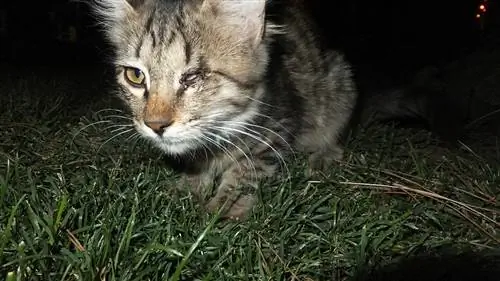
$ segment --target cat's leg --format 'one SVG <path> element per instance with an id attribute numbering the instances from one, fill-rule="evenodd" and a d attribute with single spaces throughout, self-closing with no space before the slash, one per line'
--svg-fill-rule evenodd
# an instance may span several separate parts
<path id="1" fill-rule="evenodd" d="M 206 206 L 209 211 L 217 212 L 223 205 L 222 216 L 226 218 L 237 220 L 245 219 L 254 205 L 256 200 L 255 192 L 261 180 L 270 177 L 275 173 L 277 166 L 257 159 L 253 161 L 244 160 L 233 165 L 222 174 L 221 180 L 214 197 L 210 200 Z"/>
<path id="2" fill-rule="evenodd" d="M 325 60 L 330 62 L 330 66 L 320 83 L 324 92 L 320 95 L 323 95 L 323 99 L 319 99 L 320 102 L 316 101 L 315 107 L 316 113 L 313 114 L 315 123 L 310 129 L 309 136 L 310 142 L 306 148 L 309 148 L 310 153 L 309 162 L 309 173 L 316 171 L 321 171 L 328 174 L 328 171 L 334 162 L 342 161 L 344 152 L 343 146 L 339 140 L 341 134 L 348 124 L 355 106 L 357 97 L 357 92 L 352 77 L 349 64 L 345 60 L 343 56 L 337 53 L 330 53 Z"/>
<path id="3" fill-rule="evenodd" d="M 306 175 L 311 176 L 319 172 L 328 174 L 328 171 L 335 162 L 341 161 L 344 155 L 344 149 L 342 145 L 338 140 L 339 126 L 333 126 L 337 124 L 333 124 L 330 128 L 321 127 L 317 128 L 311 128 L 301 139 L 300 146 L 301 144 L 301 149 L 308 157 L 308 167 L 306 171 Z"/>
<path id="4" fill-rule="evenodd" d="M 333 163 L 341 161 L 343 158 L 344 150 L 340 144 L 334 143 L 329 147 L 321 149 L 310 154 L 308 159 L 309 169 L 309 175 L 315 171 L 321 171 L 325 172 L 330 168 Z"/>
<path id="5" fill-rule="evenodd" d="M 207 173 L 203 173 L 199 174 L 183 174 L 177 183 L 177 188 L 184 191 L 188 188 L 189 192 L 198 203 L 203 204 L 208 192 L 210 192 L 214 182 L 214 178 L 211 174 Z"/>

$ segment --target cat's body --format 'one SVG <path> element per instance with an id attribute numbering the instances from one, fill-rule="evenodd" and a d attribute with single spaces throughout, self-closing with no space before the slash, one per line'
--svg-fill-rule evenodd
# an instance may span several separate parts
<path id="1" fill-rule="evenodd" d="M 244 0 L 225 1 L 221 0 L 105 0 L 97 8 L 116 53 L 115 62 L 117 66 L 121 95 L 131 109 L 137 130 L 171 157 L 181 159 L 187 169 L 185 174 L 189 185 L 202 194 L 216 184 L 215 194 L 206 206 L 214 211 L 228 201 L 226 217 L 244 217 L 255 200 L 253 192 L 261 180 L 282 172 L 288 160 L 296 153 L 308 155 L 311 169 L 322 169 L 342 157 L 343 150 L 337 138 L 348 122 L 357 98 L 349 67 L 340 54 L 322 49 L 312 24 L 296 4 L 270 4 L 263 0 L 248 1 Z"/>

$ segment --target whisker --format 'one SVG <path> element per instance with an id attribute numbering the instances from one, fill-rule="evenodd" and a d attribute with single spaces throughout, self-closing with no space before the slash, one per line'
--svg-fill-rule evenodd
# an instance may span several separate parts
<path id="1" fill-rule="evenodd" d="M 287 140 L 278 133 L 275 131 L 263 126 L 246 122 L 238 121 L 223 121 L 224 123 L 228 123 L 229 125 L 234 124 L 236 124 L 241 125 L 237 127 L 242 127 L 252 132 L 257 134 L 262 135 L 262 134 L 254 130 L 252 130 L 246 127 L 247 126 L 256 127 L 254 128 L 262 129 L 271 133 L 279 138 L 283 141 L 293 154 L 295 154 L 293 147 L 291 146 Z"/>
<path id="2" fill-rule="evenodd" d="M 127 120 L 127 121 L 131 121 L 135 120 L 131 117 L 119 115 L 106 115 L 102 117 L 104 118 L 113 119 L 113 118 Z"/>
<path id="3" fill-rule="evenodd" d="M 222 151 L 225 155 L 229 157 L 231 161 L 232 161 L 239 166 L 237 167 L 241 170 L 242 169 L 240 164 L 239 163 L 234 157 L 229 150 L 220 144 L 215 140 L 214 140 L 208 136 L 206 136 L 203 132 L 201 136 L 205 139 L 205 140 L 214 145 Z M 218 138 L 218 136 L 214 134 L 211 134 L 214 136 Z M 207 133 L 206 131 L 205 133 Z"/>
<path id="4" fill-rule="evenodd" d="M 193 136 L 193 139 L 203 147 L 203 151 L 205 152 L 205 156 L 207 161 L 209 160 L 209 156 L 208 155 L 207 150 L 211 153 L 213 157 L 215 157 L 215 153 L 213 151 L 206 143 L 201 140 L 199 136 Z"/>
<path id="5" fill-rule="evenodd" d="M 109 129 L 115 127 L 134 127 L 134 124 L 115 124 L 111 125 L 103 129 Z"/>
<path id="6" fill-rule="evenodd" d="M 97 150 L 98 153 L 104 145 L 105 145 L 112 140 L 122 135 L 130 132 L 134 130 L 133 129 L 129 129 L 127 130 L 126 130 L 122 132 L 118 133 L 115 135 L 109 138 L 103 143 L 101 145 Z"/>
<path id="7" fill-rule="evenodd" d="M 254 113 L 258 116 L 260 116 L 268 119 L 274 123 L 279 125 L 284 131 L 290 135 L 293 135 L 289 130 L 288 128 L 284 126 L 279 122 L 273 118 L 265 114 L 263 114 L 258 112 Z"/>
<path id="8" fill-rule="evenodd" d="M 104 112 L 110 112 L 110 111 L 112 112 L 123 113 L 123 111 L 119 109 L 115 108 L 104 108 L 106 109 L 102 109 L 95 112 L 96 114 L 100 114 Z"/>
<path id="9" fill-rule="evenodd" d="M 130 127 L 120 127 L 115 129 L 114 129 L 110 131 L 111 134 L 115 134 L 117 132 L 125 130 L 130 130 Z"/>
<path id="10" fill-rule="evenodd" d="M 109 123 L 112 121 L 106 120 L 102 120 L 100 121 L 96 121 L 86 125 L 82 127 L 73 135 L 72 142 L 73 142 L 78 135 L 90 127 L 95 126 L 101 124 Z"/>
<path id="11" fill-rule="evenodd" d="M 229 144 L 235 148 L 241 153 L 242 153 L 245 158 L 248 162 L 252 170 L 253 174 L 254 177 L 257 178 L 257 172 L 255 166 L 255 164 L 251 157 L 249 157 L 245 151 L 233 142 L 230 140 L 222 137 L 218 135 L 214 134 L 210 132 L 206 132 L 220 139 Z M 251 153 L 250 149 L 249 148 L 243 140 L 237 136 L 236 136 L 233 134 L 230 135 L 234 136 L 239 139 L 240 142 L 244 144 L 249 152 Z M 211 129 L 217 129 L 215 128 L 208 128 Z"/>
<path id="12" fill-rule="evenodd" d="M 131 147 L 134 149 L 136 149 L 137 145 L 140 144 L 144 144 L 146 140 L 138 133 L 137 132 L 133 134 L 126 139 L 127 143 L 129 141 L 133 141 L 133 143 L 131 143 Z"/>
<path id="13" fill-rule="evenodd" d="M 127 123 L 112 121 L 113 124 L 108 126 L 104 128 L 104 130 L 108 130 L 114 128 L 121 127 L 125 127 L 130 128 L 135 127 L 135 125 L 131 123 Z"/>
<path id="14" fill-rule="evenodd" d="M 281 167 L 285 169 L 287 174 L 288 178 L 291 178 L 291 174 L 286 163 L 282 154 L 273 146 L 269 143 L 270 141 L 272 144 L 272 141 L 268 138 L 258 132 L 249 129 L 245 127 L 244 128 L 244 129 L 252 131 L 254 133 L 252 134 L 235 128 L 227 127 L 215 127 L 217 128 L 224 131 L 233 131 L 249 137 L 254 139 L 270 148 L 279 159 L 280 165 Z M 266 141 L 253 134 L 255 134 L 262 136 L 267 139 L 268 143 Z"/>
<path id="15" fill-rule="evenodd" d="M 141 135 L 139 133 L 135 132 L 124 140 L 127 142 L 130 141 L 135 138 L 136 138 L 136 139 L 141 137 Z"/>
<path id="16" fill-rule="evenodd" d="M 243 95 L 247 98 L 260 104 L 267 106 L 271 108 L 278 108 L 275 106 L 262 101 L 249 96 L 247 95 Z"/>

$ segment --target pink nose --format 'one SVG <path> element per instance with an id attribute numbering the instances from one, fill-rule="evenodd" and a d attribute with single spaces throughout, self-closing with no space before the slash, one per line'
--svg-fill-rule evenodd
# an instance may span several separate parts
<path id="1" fill-rule="evenodd" d="M 171 120 L 147 120 L 146 122 L 145 120 L 146 127 L 147 126 L 153 130 L 153 131 L 159 135 L 162 135 L 166 128 L 168 128 L 174 122 Z"/>

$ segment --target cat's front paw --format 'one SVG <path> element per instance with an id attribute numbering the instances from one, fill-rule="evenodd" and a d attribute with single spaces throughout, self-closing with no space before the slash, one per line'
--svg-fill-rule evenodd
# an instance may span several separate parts
<path id="1" fill-rule="evenodd" d="M 202 178 L 199 176 L 187 175 L 182 175 L 177 182 L 175 186 L 178 190 L 180 190 L 184 192 L 187 190 L 193 197 L 196 201 L 200 202 L 200 203 L 204 201 L 205 196 L 204 195 L 204 190 L 205 190 L 203 185 Z"/>
<path id="2" fill-rule="evenodd" d="M 236 199 L 225 196 L 216 196 L 209 201 L 206 207 L 209 212 L 216 213 L 222 208 L 221 213 L 221 217 L 232 220 L 245 220 L 248 216 L 252 209 L 256 201 L 254 196 L 249 194 L 244 195 L 239 195 Z"/>
<path id="3" fill-rule="evenodd" d="M 320 151 L 310 154 L 308 161 L 308 168 L 306 172 L 307 176 L 311 176 L 319 172 L 327 174 L 333 163 L 341 161 L 343 158 L 343 149 L 337 146 L 326 151 Z"/>

